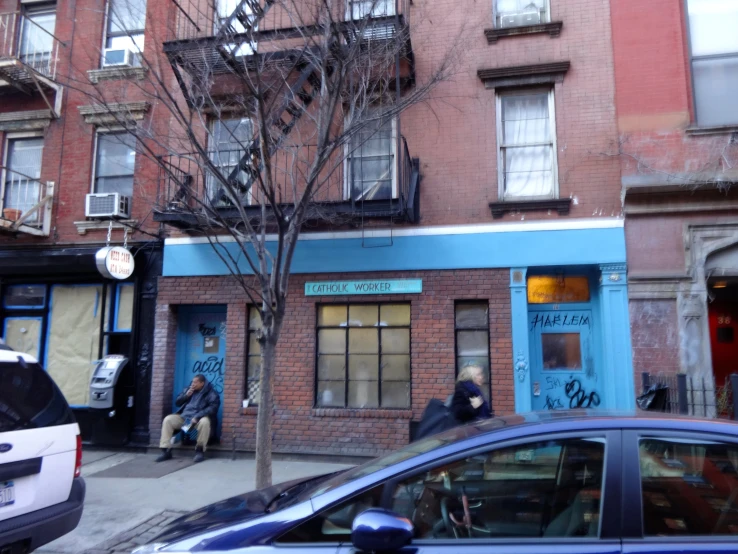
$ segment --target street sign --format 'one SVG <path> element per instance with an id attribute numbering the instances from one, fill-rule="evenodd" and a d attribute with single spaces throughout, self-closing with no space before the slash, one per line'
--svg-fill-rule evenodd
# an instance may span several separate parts
<path id="1" fill-rule="evenodd" d="M 406 279 L 402 280 L 373 280 L 351 281 L 310 282 L 305 283 L 305 296 L 352 295 L 391 294 L 417 294 L 422 293 L 422 279 Z"/>
<path id="2" fill-rule="evenodd" d="M 132 275 L 135 268 L 134 256 L 126 248 L 120 247 L 106 247 L 99 250 L 95 256 L 97 269 L 104 277 L 119 280 L 124 280 L 128 278 Z"/>

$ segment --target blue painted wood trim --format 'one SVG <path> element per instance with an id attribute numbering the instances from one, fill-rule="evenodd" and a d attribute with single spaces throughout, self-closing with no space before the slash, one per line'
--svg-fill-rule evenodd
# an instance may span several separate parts
<path id="1" fill-rule="evenodd" d="M 363 248 L 361 238 L 301 240 L 295 250 L 292 274 L 306 274 L 389 271 L 501 268 L 607 264 L 612 263 L 626 263 L 624 228 L 607 228 L 527 231 L 441 235 L 401 236 L 393 239 L 393 245 L 382 248 Z M 230 272 L 208 242 L 191 244 L 169 244 L 164 247 L 163 276 L 191 276 L 226 275 Z M 244 259 L 235 242 L 217 245 L 231 252 L 234 259 Z M 252 273 L 243 260 L 238 267 L 245 274 Z"/>
<path id="2" fill-rule="evenodd" d="M 626 271 L 626 264 L 604 264 L 599 266 L 601 271 L 601 282 L 600 289 L 602 316 L 603 372 L 606 385 L 608 408 L 620 410 L 635 410 L 635 395 L 627 288 Z"/>
<path id="3" fill-rule="evenodd" d="M 526 267 L 515 267 L 510 270 L 511 309 L 513 354 L 512 369 L 514 378 L 515 406 L 516 414 L 531 411 L 530 355 L 528 325 L 528 313 Z"/>

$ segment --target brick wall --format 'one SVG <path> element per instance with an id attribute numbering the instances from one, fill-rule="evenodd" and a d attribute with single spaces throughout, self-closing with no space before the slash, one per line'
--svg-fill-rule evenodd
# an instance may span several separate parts
<path id="1" fill-rule="evenodd" d="M 633 361 L 637 393 L 640 393 L 641 373 L 646 372 L 673 375 L 680 372 L 677 309 L 676 300 L 668 299 L 661 300 L 631 300 L 629 304 L 632 340 Z"/>
<path id="2" fill-rule="evenodd" d="M 435 271 L 402 273 L 402 278 L 423 278 L 423 294 L 361 297 L 304 297 L 305 281 L 397 277 L 397 274 L 295 276 L 291 278 L 287 313 L 278 349 L 275 380 L 274 450 L 278 452 L 306 452 L 354 455 L 373 455 L 406 444 L 409 438 L 409 422 L 420 418 L 430 398 L 444 399 L 453 391 L 455 370 L 454 305 L 455 300 L 484 299 L 489 301 L 492 405 L 497 415 L 514 411 L 509 284 L 509 270 L 472 270 L 463 272 Z M 412 404 L 410 410 L 372 410 L 314 409 L 316 303 L 407 301 L 411 303 L 411 342 Z M 156 342 L 152 382 L 151 424 L 152 442 L 158 441 L 162 419 L 171 402 L 176 326 L 175 306 L 185 304 L 226 304 L 228 311 L 227 320 L 228 330 L 222 436 L 224 446 L 230 447 L 234 431 L 238 448 L 253 450 L 255 443 L 256 409 L 242 410 L 245 372 L 247 302 L 243 293 L 230 277 L 159 278 Z"/>

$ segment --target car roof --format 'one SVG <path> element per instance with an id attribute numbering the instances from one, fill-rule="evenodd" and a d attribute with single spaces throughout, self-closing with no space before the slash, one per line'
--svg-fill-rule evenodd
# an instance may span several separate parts
<path id="1" fill-rule="evenodd" d="M 15 351 L 11 348 L 4 344 L 0 344 L 0 363 L 17 362 L 19 358 L 28 363 L 38 363 L 36 358 L 28 354 L 20 352 Z"/>
<path id="2" fill-rule="evenodd" d="M 523 428 L 536 426 L 545 427 L 545 432 L 584 429 L 640 428 L 645 427 L 664 430 L 709 431 L 738 435 L 738 425 L 733 421 L 659 412 L 635 411 L 590 410 L 558 410 L 534 412 L 497 417 L 483 422 L 467 426 L 466 438 L 515 429 L 523 431 Z"/>

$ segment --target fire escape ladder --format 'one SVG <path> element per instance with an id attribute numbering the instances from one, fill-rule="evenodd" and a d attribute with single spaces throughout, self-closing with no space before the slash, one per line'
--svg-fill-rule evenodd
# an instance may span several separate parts
<path id="1" fill-rule="evenodd" d="M 241 0 L 231 14 L 223 23 L 217 31 L 215 42 L 219 45 L 234 35 L 248 35 L 253 29 L 257 28 L 258 24 L 262 20 L 276 0 L 265 0 L 263 8 L 258 0 Z M 241 31 L 237 30 L 233 25 L 237 21 L 245 28 Z M 241 44 L 236 44 L 236 50 Z"/>
<path id="2" fill-rule="evenodd" d="M 286 93 L 283 102 L 268 122 L 268 128 L 275 131 L 271 134 L 268 156 L 273 156 L 284 142 L 320 91 L 321 83 L 319 69 L 314 63 L 306 62 L 301 68 L 301 74 Z M 232 170 L 227 179 L 230 184 L 236 187 L 242 192 L 247 192 L 263 168 L 259 155 L 259 148 L 260 138 L 257 136 L 246 150 L 238 165 Z M 239 182 L 238 176 L 242 171 L 248 175 L 246 182 Z M 286 122 L 284 117 L 286 114 L 290 116 Z"/>

